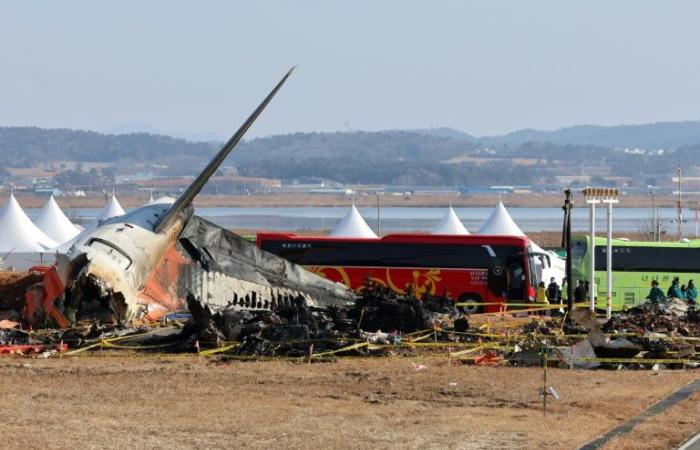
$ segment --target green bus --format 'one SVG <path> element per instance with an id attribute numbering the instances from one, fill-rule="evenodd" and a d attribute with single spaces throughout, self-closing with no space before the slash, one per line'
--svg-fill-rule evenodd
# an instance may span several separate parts
<path id="1" fill-rule="evenodd" d="M 681 284 L 686 284 L 692 279 L 700 282 L 700 240 L 685 240 L 678 242 L 660 242 L 632 241 L 624 239 L 612 239 L 612 267 L 613 271 L 612 310 L 617 312 L 645 302 L 650 290 L 652 280 L 657 280 L 661 289 L 665 292 L 671 284 L 674 277 L 679 276 Z M 597 289 L 596 309 L 603 310 L 607 309 L 607 266 L 607 238 L 595 238 L 595 281 Z M 589 236 L 572 238 L 572 274 L 575 289 L 578 280 L 588 280 L 590 271 Z"/>

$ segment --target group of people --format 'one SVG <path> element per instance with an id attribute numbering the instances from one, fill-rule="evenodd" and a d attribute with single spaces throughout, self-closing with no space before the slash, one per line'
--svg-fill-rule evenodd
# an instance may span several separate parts
<path id="1" fill-rule="evenodd" d="M 645 298 L 656 304 L 671 299 L 677 298 L 686 302 L 691 306 L 695 306 L 697 300 L 698 292 L 692 279 L 688 281 L 688 285 L 681 285 L 679 277 L 675 277 L 671 285 L 665 294 L 660 288 L 657 280 L 651 281 L 651 289 L 649 295 Z M 548 286 L 543 282 L 539 283 L 536 293 L 536 302 L 548 304 L 562 303 L 562 292 L 566 292 L 566 279 L 563 279 L 561 288 L 557 283 L 553 276 Z M 578 284 L 574 291 L 574 298 L 575 302 L 581 302 L 586 301 L 589 297 L 589 285 L 588 281 L 578 280 Z"/>
<path id="2" fill-rule="evenodd" d="M 536 293 L 536 303 L 548 303 L 550 304 L 562 302 L 562 291 L 566 292 L 566 279 L 563 279 L 561 288 L 557 283 L 556 278 L 552 277 L 548 286 L 545 287 L 544 281 L 539 283 Z"/>
<path id="3" fill-rule="evenodd" d="M 557 284 L 556 279 L 552 277 L 548 286 L 545 287 L 545 283 L 540 281 L 536 294 L 536 302 L 541 303 L 563 303 L 563 298 L 562 293 L 567 293 L 567 282 L 565 278 L 562 281 L 561 287 Z M 578 284 L 574 291 L 574 301 L 579 302 L 584 301 L 588 299 L 588 293 L 589 285 L 588 281 L 578 280 Z"/>
<path id="4" fill-rule="evenodd" d="M 686 301 L 690 305 L 695 305 L 696 303 L 698 293 L 692 278 L 687 285 L 681 285 L 679 277 L 675 277 L 672 282 L 671 286 L 667 290 L 666 294 L 659 288 L 659 284 L 657 280 L 652 280 L 650 293 L 646 298 L 655 304 L 666 300 L 675 298 Z"/>

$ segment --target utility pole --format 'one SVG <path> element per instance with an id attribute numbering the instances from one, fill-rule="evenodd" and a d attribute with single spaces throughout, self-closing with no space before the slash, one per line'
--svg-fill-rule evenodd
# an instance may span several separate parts
<path id="1" fill-rule="evenodd" d="M 381 235 L 381 226 L 380 207 L 380 196 L 379 192 L 376 192 L 377 204 L 377 235 Z"/>
<path id="2" fill-rule="evenodd" d="M 655 242 L 657 242 L 657 220 L 655 202 L 655 192 L 654 190 L 650 190 L 652 205 L 652 232 L 653 238 L 651 239 Z"/>
<path id="3" fill-rule="evenodd" d="M 570 189 L 565 189 L 565 202 L 563 207 L 564 213 L 564 217 L 562 247 L 566 248 L 566 268 L 567 290 L 567 314 L 566 319 L 567 323 L 571 323 L 571 313 L 573 309 L 573 286 L 572 263 L 571 225 L 571 213 L 573 206 L 572 194 Z"/>
<path id="4" fill-rule="evenodd" d="M 682 237 L 683 226 L 682 223 L 682 172 L 680 166 L 678 168 L 678 239 L 679 241 Z"/>

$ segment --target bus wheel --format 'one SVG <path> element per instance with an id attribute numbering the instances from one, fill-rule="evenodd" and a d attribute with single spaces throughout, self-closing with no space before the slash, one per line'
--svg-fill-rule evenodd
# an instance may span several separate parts
<path id="1" fill-rule="evenodd" d="M 458 298 L 458 303 L 465 304 L 458 309 L 463 313 L 468 314 L 472 314 L 479 313 L 483 312 L 483 308 L 480 297 L 474 294 L 464 294 Z"/>

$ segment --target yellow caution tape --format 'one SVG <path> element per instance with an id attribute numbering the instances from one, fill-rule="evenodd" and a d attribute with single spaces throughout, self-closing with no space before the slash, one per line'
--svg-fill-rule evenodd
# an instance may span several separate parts
<path id="1" fill-rule="evenodd" d="M 575 358 L 573 362 L 587 362 L 610 363 L 628 363 L 651 364 L 700 364 L 700 361 L 689 359 L 655 359 L 633 358 Z"/>
<path id="2" fill-rule="evenodd" d="M 224 353 L 229 351 L 240 346 L 240 343 L 232 343 L 234 344 L 227 345 L 222 347 L 200 351 L 197 355 L 204 356 L 210 356 L 215 354 Z"/>
<path id="3" fill-rule="evenodd" d="M 101 341 L 100 343 L 103 348 L 129 349 L 135 350 L 144 349 L 151 349 L 164 348 L 172 346 L 178 343 L 173 343 L 153 345 L 144 345 L 132 346 L 115 344 L 109 341 Z"/>
<path id="4" fill-rule="evenodd" d="M 366 347 L 370 344 L 366 342 L 357 343 L 349 346 L 334 350 L 320 353 L 315 353 L 310 356 L 313 358 L 317 358 L 325 356 L 329 356 L 337 354 Z"/>
<path id="5" fill-rule="evenodd" d="M 415 338 L 405 341 L 408 342 L 418 342 L 426 339 L 431 338 L 435 336 L 435 332 L 431 332 L 431 333 Z"/>

